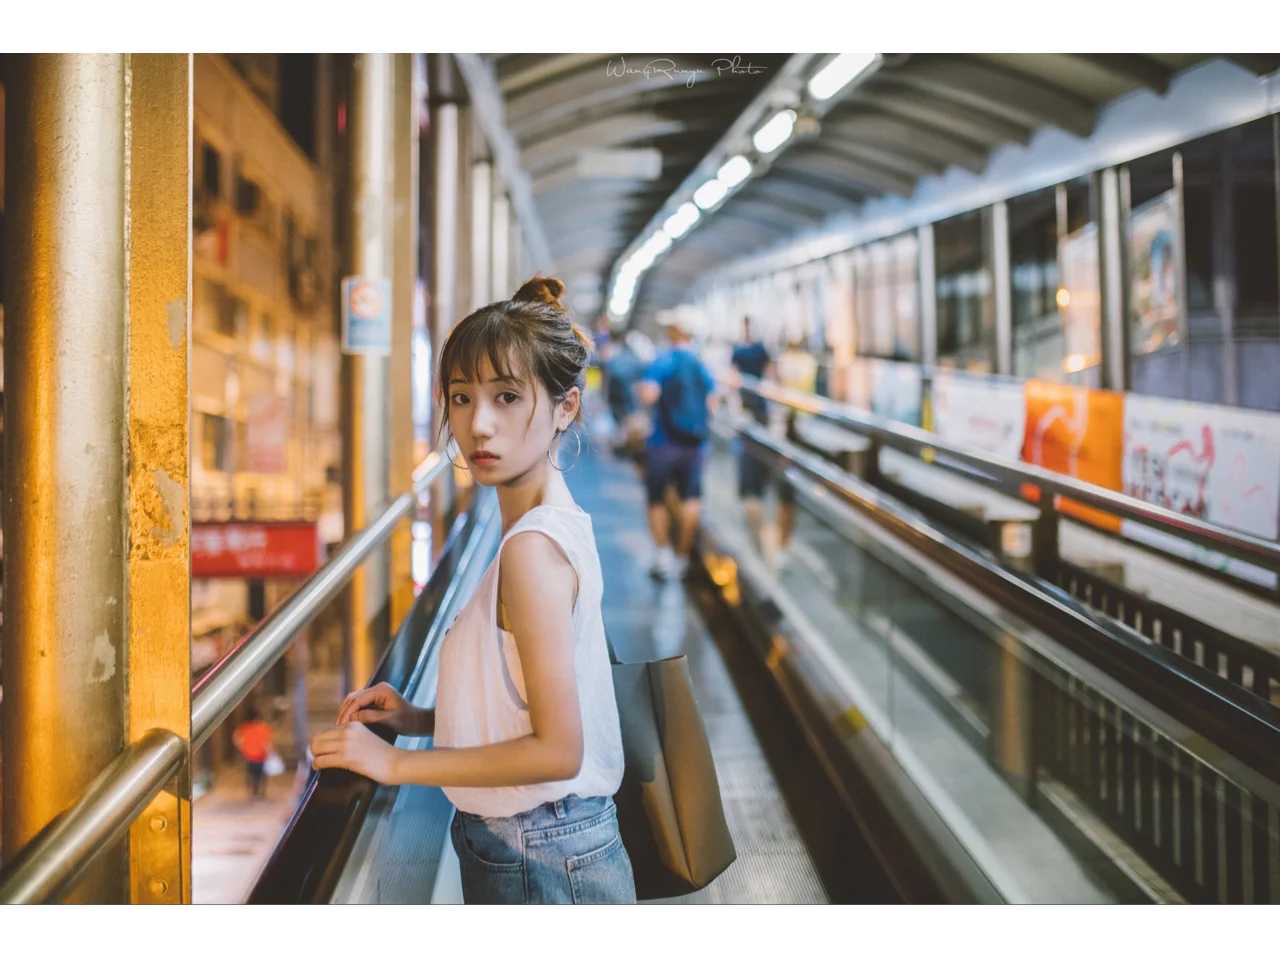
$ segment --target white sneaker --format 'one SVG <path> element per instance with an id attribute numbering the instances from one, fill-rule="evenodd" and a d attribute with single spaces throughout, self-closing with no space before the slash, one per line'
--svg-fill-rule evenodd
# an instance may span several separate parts
<path id="1" fill-rule="evenodd" d="M 657 550 L 650 568 L 650 576 L 656 579 L 663 580 L 669 579 L 673 575 L 676 564 L 676 557 L 670 547 L 663 547 Z"/>

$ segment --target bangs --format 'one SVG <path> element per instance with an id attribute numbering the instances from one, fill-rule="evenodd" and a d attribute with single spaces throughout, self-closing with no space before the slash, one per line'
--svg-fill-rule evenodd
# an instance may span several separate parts
<path id="1" fill-rule="evenodd" d="M 449 337 L 441 357 L 439 375 L 446 399 L 449 395 L 449 379 L 456 371 L 474 383 L 479 383 L 482 360 L 487 359 L 496 377 L 515 379 L 528 386 L 532 384 L 533 360 L 531 347 L 504 316 L 494 313 L 474 314 L 461 322 Z"/>

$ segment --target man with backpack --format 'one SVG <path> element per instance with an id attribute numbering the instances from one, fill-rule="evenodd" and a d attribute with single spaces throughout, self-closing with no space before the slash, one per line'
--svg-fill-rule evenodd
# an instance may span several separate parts
<path id="1" fill-rule="evenodd" d="M 649 526 L 657 552 L 649 574 L 661 580 L 685 574 L 699 518 L 704 453 L 710 434 L 710 416 L 717 401 L 714 378 L 691 347 L 691 333 L 678 311 L 663 321 L 671 347 L 649 365 L 636 389 L 640 400 L 653 407 L 653 427 L 646 444 L 645 477 Z M 668 488 L 673 486 L 679 501 L 677 537 L 674 552 L 671 545 L 670 514 L 664 499 Z"/>

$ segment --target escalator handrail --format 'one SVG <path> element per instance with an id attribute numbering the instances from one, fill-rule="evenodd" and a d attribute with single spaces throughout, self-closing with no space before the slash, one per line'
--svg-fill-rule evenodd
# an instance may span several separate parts
<path id="1" fill-rule="evenodd" d="M 341 876 L 379 785 L 371 780 L 342 769 L 313 770 L 290 819 L 250 891 L 248 904 L 328 904 Z M 370 686 L 386 681 L 411 702 L 447 627 L 445 616 L 464 602 L 497 546 L 500 516 L 494 496 L 481 494 L 455 523 L 438 564 L 369 681 Z M 371 730 L 390 743 L 396 735 L 384 726 L 371 725 Z"/>
<path id="2" fill-rule="evenodd" d="M 398 497 L 369 525 L 349 539 L 332 558 L 281 605 L 263 620 L 220 660 L 207 670 L 192 690 L 192 750 L 198 749 L 282 656 L 302 629 L 344 588 L 363 560 L 389 537 L 397 524 L 410 513 L 418 495 L 449 467 L 449 460 L 434 451 L 414 471 L 412 488 Z"/>
<path id="3" fill-rule="evenodd" d="M 1242 770 L 1228 777 L 1245 778 L 1249 769 L 1280 788 L 1280 709 L 1216 674 L 1142 638 L 1137 632 L 1100 614 L 1050 582 L 1005 568 L 998 561 L 942 531 L 922 514 L 831 463 L 773 435 L 755 423 L 741 423 L 739 433 L 781 461 L 797 469 L 969 583 L 1000 599 L 1014 614 L 1042 630 L 1051 639 L 1108 674 L 1135 695 L 1147 701 L 1239 762 Z"/>
<path id="4" fill-rule="evenodd" d="M 42 903 L 53 899 L 128 827 L 205 740 L 258 683 L 329 600 L 342 589 L 366 556 L 389 537 L 397 524 L 410 513 L 417 498 L 450 466 L 448 459 L 433 451 L 413 470 L 411 490 L 399 496 L 370 525 L 353 535 L 320 570 L 201 677 L 192 690 L 191 745 L 175 730 L 153 729 L 121 752 L 88 786 L 79 799 L 34 837 L 0 873 L 0 902 Z"/>
<path id="5" fill-rule="evenodd" d="M 1228 529 L 1043 467 L 998 456 L 944 439 L 936 433 L 881 417 L 853 406 L 809 393 L 790 389 L 744 374 L 720 380 L 725 389 L 740 388 L 766 399 L 847 428 L 915 456 L 926 450 L 936 450 L 1013 488 L 1023 484 L 1038 486 L 1042 491 L 1041 507 L 1052 508 L 1052 495 L 1060 495 L 1194 541 L 1204 546 L 1262 566 L 1280 574 L 1280 544 L 1260 537 Z"/>

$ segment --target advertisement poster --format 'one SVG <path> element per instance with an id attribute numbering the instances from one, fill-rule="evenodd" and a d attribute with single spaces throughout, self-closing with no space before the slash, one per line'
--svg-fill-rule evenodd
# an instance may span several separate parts
<path id="1" fill-rule="evenodd" d="M 866 361 L 870 368 L 870 409 L 877 415 L 914 426 L 921 425 L 921 408 L 923 388 L 922 368 L 916 364 L 873 359 Z"/>
<path id="2" fill-rule="evenodd" d="M 1181 291 L 1183 286 L 1178 253 L 1178 209 L 1175 191 L 1170 190 L 1132 210 L 1129 217 L 1130 309 L 1131 350 L 1136 354 L 1146 354 L 1177 343 L 1181 338 Z"/>
<path id="3" fill-rule="evenodd" d="M 1023 387 L 1022 383 L 988 379 L 940 370 L 934 374 L 932 391 L 933 429 L 944 439 L 979 449 L 1012 460 L 1017 460 L 1022 449 L 1025 421 Z"/>
<path id="4" fill-rule="evenodd" d="M 1033 380 L 1025 383 L 1026 411 L 1026 430 L 1022 456 L 1025 461 L 1114 490 L 1121 489 L 1121 450 L 1125 403 L 1125 394 Z M 1059 505 L 1062 511 L 1111 531 L 1119 531 L 1119 520 L 1112 516 L 1064 499 Z"/>
<path id="5" fill-rule="evenodd" d="M 1280 535 L 1277 524 L 1280 505 L 1280 415 L 1130 394 L 1125 401 L 1123 478 L 1124 490 L 1129 495 L 1209 522 L 1272 540 Z"/>
<path id="6" fill-rule="evenodd" d="M 1097 227 L 1091 223 L 1062 240 L 1059 249 L 1061 284 L 1058 299 L 1064 339 L 1063 373 L 1074 374 L 1099 364 L 1101 360 L 1101 320 L 1100 275 Z"/>

